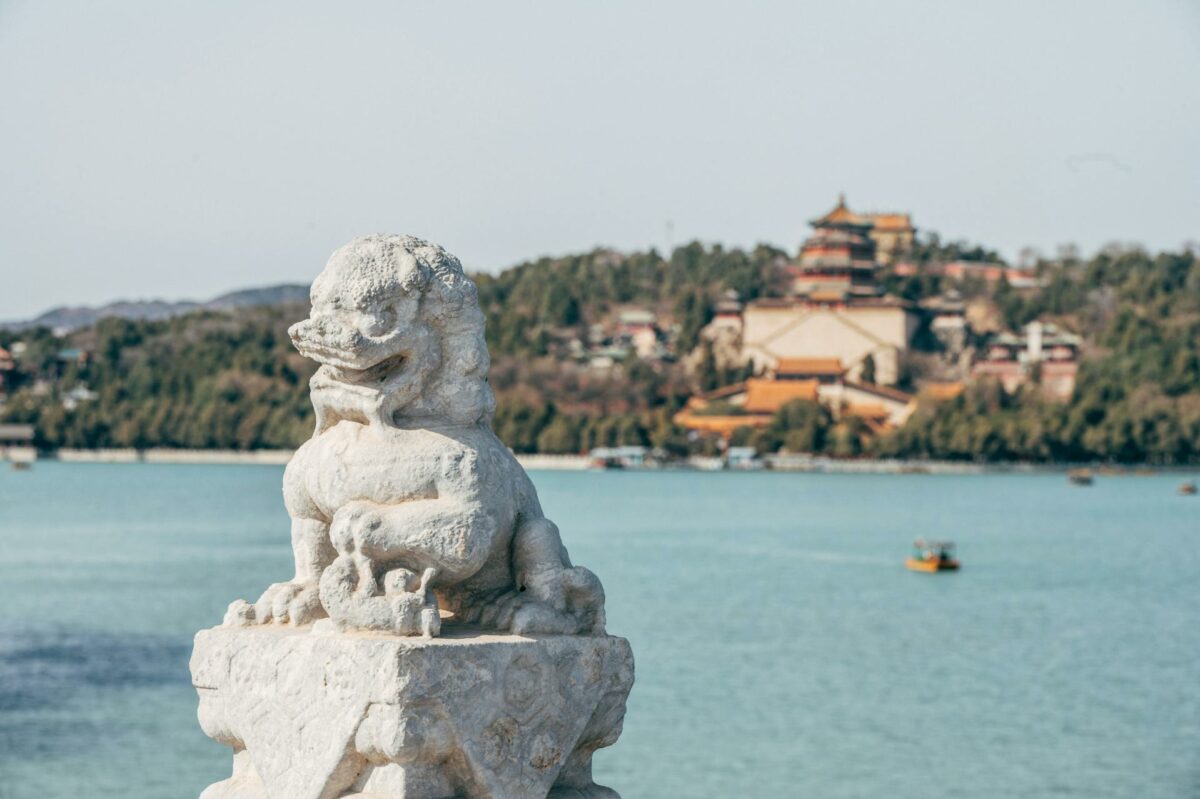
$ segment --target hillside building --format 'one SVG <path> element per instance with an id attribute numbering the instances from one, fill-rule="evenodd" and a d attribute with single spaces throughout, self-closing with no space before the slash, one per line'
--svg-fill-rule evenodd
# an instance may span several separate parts
<path id="1" fill-rule="evenodd" d="M 800 296 L 840 297 L 853 296 L 874 296 L 878 294 L 875 273 L 879 267 L 876 257 L 876 244 L 870 235 L 873 222 L 851 211 L 847 206 L 843 194 L 833 210 L 809 223 L 814 229 L 812 235 L 802 243 L 797 260 L 789 267 L 791 293 Z"/>
<path id="2" fill-rule="evenodd" d="M 778 361 L 769 375 L 777 381 L 810 381 L 820 385 L 827 385 L 840 381 L 845 372 L 840 360 L 836 358 L 783 358 Z"/>
<path id="3" fill-rule="evenodd" d="M 950 356 L 956 356 L 964 351 L 970 338 L 971 328 L 966 318 L 966 303 L 958 292 L 952 289 L 946 293 L 924 299 L 919 304 L 920 310 L 928 320 L 929 330 Z"/>
<path id="4" fill-rule="evenodd" d="M 896 262 L 898 258 L 911 250 L 915 242 L 916 229 L 913 225 L 909 214 L 901 213 L 871 213 L 864 215 L 872 224 L 869 234 L 876 247 L 876 258 L 881 264 L 890 265 Z"/>
<path id="5" fill-rule="evenodd" d="M 12 354 L 4 348 L 0 347 L 0 400 L 4 400 L 7 395 L 9 375 L 15 368 L 15 361 Z"/>
<path id="6" fill-rule="evenodd" d="M 971 279 L 981 280 L 989 284 L 994 284 L 1001 280 L 1006 281 L 1012 288 L 1020 290 L 1032 290 L 1044 286 L 1044 280 L 1038 277 L 1034 269 L 1023 267 L 1014 267 L 999 263 L 979 261 L 960 261 L 942 263 L 932 263 L 921 266 L 906 262 L 895 264 L 894 273 L 901 276 L 911 276 L 921 273 L 936 275 L 959 282 Z"/>
<path id="7" fill-rule="evenodd" d="M 783 372 L 755 378 L 691 397 L 685 407 L 674 418 L 675 423 L 689 430 L 717 434 L 727 438 L 737 429 L 744 427 L 763 427 L 769 425 L 778 411 L 787 403 L 796 400 L 816 402 L 828 408 L 835 419 L 852 416 L 862 419 L 873 433 L 885 432 L 903 424 L 916 407 L 914 396 L 895 389 L 847 380 L 837 369 L 836 361 L 814 360 L 805 364 L 785 363 Z"/>
<path id="8" fill-rule="evenodd" d="M 797 259 L 787 267 L 788 297 L 759 299 L 740 307 L 735 298 L 728 298 L 717 306 L 715 316 L 702 335 L 711 343 L 720 363 L 751 365 L 756 373 L 779 374 L 787 380 L 784 363 L 821 360 L 839 362 L 844 378 L 858 383 L 866 379 L 883 386 L 895 385 L 900 375 L 900 361 L 919 325 L 919 317 L 912 304 L 882 294 L 877 281 L 877 240 L 871 236 L 875 218 L 884 219 L 887 247 L 907 247 L 911 243 L 912 223 L 906 214 L 861 215 L 849 209 L 842 195 L 833 210 L 810 222 L 814 233 L 802 243 Z"/>
<path id="9" fill-rule="evenodd" d="M 877 241 L 870 235 L 875 224 L 870 217 L 851 211 L 842 195 L 833 210 L 811 222 L 813 234 L 802 244 L 798 258 L 789 269 L 791 297 L 757 300 L 743 308 L 740 352 L 742 363 L 751 362 L 757 372 L 777 371 L 782 361 L 829 359 L 839 361 L 847 378 L 856 382 L 873 370 L 873 383 L 893 386 L 899 378 L 901 356 L 907 349 L 920 321 L 909 303 L 882 294 L 877 283 Z M 888 223 L 899 232 L 902 221 L 911 228 L 907 215 L 887 214 Z M 902 236 L 889 244 L 906 241 Z"/>
<path id="10" fill-rule="evenodd" d="M 616 341 L 632 348 L 640 359 L 649 360 L 661 358 L 665 353 L 662 343 L 656 315 L 651 311 L 644 309 L 630 309 L 619 312 Z"/>
<path id="11" fill-rule="evenodd" d="M 769 299 L 749 303 L 743 313 L 741 352 L 743 362 L 752 362 L 756 371 L 775 371 L 782 361 L 802 359 L 835 359 L 841 363 L 848 377 L 853 380 L 862 380 L 869 357 L 874 366 L 874 383 L 893 386 L 899 379 L 901 357 L 907 349 L 918 326 L 918 318 L 907 303 L 888 297 L 871 297 L 850 301 L 846 299 L 823 301 L 807 298 Z"/>
<path id="12" fill-rule="evenodd" d="M 1031 381 L 1036 382 L 1046 398 L 1063 403 L 1070 399 L 1075 386 L 1081 342 L 1078 336 L 1061 330 L 1053 324 L 1035 321 L 1026 325 L 1021 334 L 1003 333 L 997 335 L 989 341 L 980 360 L 973 365 L 971 373 L 973 379 L 993 378 L 999 381 L 1007 392 L 1012 393 Z"/>

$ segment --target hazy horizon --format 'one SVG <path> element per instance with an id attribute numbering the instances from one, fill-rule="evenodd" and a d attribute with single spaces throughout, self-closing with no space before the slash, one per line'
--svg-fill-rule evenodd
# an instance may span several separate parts
<path id="1" fill-rule="evenodd" d="M 446 245 L 472 271 L 494 271 L 528 259 L 607 246 L 625 250 L 665 247 L 694 239 L 748 248 L 762 241 L 794 252 L 811 219 L 830 208 L 843 190 L 855 209 L 910 211 L 918 228 L 996 248 L 1013 260 L 1026 245 L 1048 254 L 1064 243 L 1092 252 L 1113 240 L 1172 250 L 1200 237 L 1200 159 L 1193 141 L 1200 130 L 1200 83 L 1200 7 L 1180 0 L 1138 4 L 1007 3 L 968 7 L 952 3 L 692 3 L 518 6 L 370 4 L 341 7 L 304 3 L 162 5 L 142 0 L 109 4 L 0 2 L 0 85 L 9 124 L 0 127 L 0 268 L 0 320 L 26 319 L 55 306 L 98 305 L 121 299 L 204 300 L 235 289 L 311 281 L 334 247 L 372 230 L 413 233 Z"/>

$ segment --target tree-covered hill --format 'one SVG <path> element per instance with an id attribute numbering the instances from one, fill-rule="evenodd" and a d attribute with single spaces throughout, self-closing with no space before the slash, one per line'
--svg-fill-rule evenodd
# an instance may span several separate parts
<path id="1" fill-rule="evenodd" d="M 699 329 L 711 319 L 713 301 L 729 288 L 751 298 L 772 292 L 784 253 L 764 246 L 749 252 L 690 244 L 664 259 L 654 252 L 625 255 L 606 250 L 521 264 L 496 275 L 476 275 L 493 361 L 491 379 L 499 400 L 494 426 L 519 451 L 573 452 L 621 442 L 652 443 L 682 451 L 687 445 L 669 420 L 692 389 L 681 367 L 670 360 L 653 364 L 633 358 L 602 371 L 565 356 L 567 343 L 587 338 L 592 327 L 611 320 L 616 309 L 633 305 L 655 311 L 662 325 L 677 328 L 674 345 L 681 352 L 693 348 Z M 302 303 L 193 313 L 164 320 L 104 319 L 60 338 L 43 329 L 0 331 L 0 348 L 24 343 L 16 373 L 9 375 L 11 394 L 0 415 L 5 421 L 34 423 L 42 447 L 190 447 L 247 449 L 296 446 L 308 436 L 312 423 L 306 384 L 315 367 L 292 350 L 285 328 L 308 312 Z"/>
<path id="2" fill-rule="evenodd" d="M 34 423 L 39 445 L 46 447 L 164 447 L 253 449 L 295 446 L 310 434 L 312 423 L 306 383 L 316 367 L 295 352 L 286 333 L 287 325 L 307 313 L 307 306 L 256 307 L 244 313 L 199 312 L 163 321 L 142 321 L 108 318 L 60 340 L 44 330 L 0 334 L 0 344 L 11 349 L 15 340 L 25 343 L 17 389 L 3 408 L 6 421 Z"/>
<path id="3" fill-rule="evenodd" d="M 617 306 L 634 304 L 651 309 L 680 325 L 679 350 L 686 351 L 695 345 L 699 329 L 711 319 L 712 304 L 722 291 L 732 289 L 746 300 L 782 292 L 780 266 L 787 260 L 784 251 L 762 245 L 751 251 L 704 246 L 696 242 L 676 249 L 668 260 L 653 251 L 625 255 L 608 250 L 523 263 L 496 275 L 475 275 L 481 305 L 488 317 L 487 340 L 494 354 L 546 355 L 554 341 L 599 322 Z"/>
<path id="4" fill-rule="evenodd" d="M 951 284 L 933 272 L 882 276 L 887 290 L 916 301 L 953 287 L 968 299 L 985 302 L 1010 329 L 1036 318 L 1052 320 L 1085 337 L 1085 354 L 1073 400 L 1064 405 L 1045 403 L 1034 388 L 1008 396 L 994 384 L 980 383 L 954 401 L 923 405 L 904 428 L 886 437 L 870 438 L 852 424 L 838 424 L 826 414 L 793 407 L 753 441 L 762 448 L 798 445 L 835 454 L 1000 460 L 1004 459 L 1200 463 L 1200 263 L 1193 252 L 1149 254 L 1136 249 L 1109 249 L 1087 260 L 1070 253 L 1037 263 L 1042 288 L 1030 291 L 972 280 Z M 626 255 L 607 250 L 522 263 L 497 275 L 476 275 L 493 361 L 491 380 L 499 401 L 494 427 L 516 451 L 579 452 L 601 445 L 647 444 L 678 453 L 712 448 L 714 442 L 690 439 L 670 421 L 691 392 L 742 377 L 721 368 L 701 345 L 690 369 L 683 363 L 724 292 L 733 289 L 744 299 L 781 294 L 785 252 L 764 245 L 749 251 L 692 243 L 663 258 L 653 251 Z M 246 449 L 295 446 L 309 435 L 312 423 L 306 385 L 314 367 L 292 350 L 285 328 L 307 312 L 303 304 L 201 311 L 162 321 L 104 320 L 60 338 L 46 330 L 0 331 L 0 348 L 23 343 L 0 421 L 34 423 L 44 447 L 193 447 Z M 670 336 L 669 350 L 656 359 L 621 358 L 599 370 L 579 348 L 611 329 L 620 311 L 633 307 L 650 310 Z M 947 259 L 991 260 L 995 254 L 982 248 L 934 241 L 912 254 L 918 266 Z"/>
<path id="5" fill-rule="evenodd" d="M 879 454 L 924 457 L 993 460 L 1147 462 L 1165 464 L 1200 463 L 1200 261 L 1194 252 L 1149 254 L 1141 251 L 1112 248 L 1086 261 L 1070 256 L 1039 264 L 1039 273 L 1048 283 L 1038 292 L 1021 294 L 1002 284 L 992 298 L 1011 327 L 1039 318 L 1055 318 L 1085 335 L 1088 345 L 1071 402 L 1065 406 L 1042 401 L 1034 389 L 1011 397 L 992 384 L 977 385 L 954 402 L 920 409 L 903 429 L 879 443 Z"/>

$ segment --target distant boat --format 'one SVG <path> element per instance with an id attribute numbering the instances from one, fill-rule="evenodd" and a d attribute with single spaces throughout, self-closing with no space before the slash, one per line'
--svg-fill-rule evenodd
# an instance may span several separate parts
<path id="1" fill-rule="evenodd" d="M 1067 478 L 1071 484 L 1081 486 L 1088 486 L 1092 485 L 1094 479 L 1091 469 L 1073 469 L 1067 472 Z"/>
<path id="2" fill-rule="evenodd" d="M 1199 492 L 1195 481 L 1185 481 L 1179 485 L 1177 490 L 1179 494 L 1185 496 L 1195 495 Z"/>
<path id="3" fill-rule="evenodd" d="M 591 469 L 641 469 L 650 465 L 648 456 L 651 452 L 647 447 L 637 446 L 623 446 L 619 447 L 605 447 L 592 449 L 589 455 Z"/>
<path id="4" fill-rule="evenodd" d="M 752 471 L 764 469 L 765 465 L 762 459 L 758 458 L 756 449 L 752 447 L 731 447 L 726 451 L 725 462 L 726 467 L 733 470 Z"/>
<path id="5" fill-rule="evenodd" d="M 33 464 L 36 460 L 37 455 L 36 450 L 26 447 L 15 447 L 8 450 L 8 459 L 10 462 L 10 468 L 14 471 L 27 471 L 31 469 Z"/>
<path id="6" fill-rule="evenodd" d="M 592 456 L 589 461 L 589 468 L 600 470 L 615 470 L 624 469 L 625 465 L 620 459 L 613 457 L 600 457 Z"/>
<path id="7" fill-rule="evenodd" d="M 954 571 L 960 569 L 960 563 L 955 556 L 955 543 L 948 541 L 929 541 L 919 538 L 914 541 L 912 554 L 907 558 L 905 564 L 908 569 L 919 572 L 932 573 L 944 571 Z"/>

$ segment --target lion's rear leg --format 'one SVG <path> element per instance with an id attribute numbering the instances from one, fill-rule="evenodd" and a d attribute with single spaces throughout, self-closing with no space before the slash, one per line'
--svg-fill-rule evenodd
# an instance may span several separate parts
<path id="1" fill-rule="evenodd" d="M 605 625 L 603 589 L 597 577 L 585 568 L 572 566 L 556 525 L 543 517 L 522 520 L 512 542 L 513 585 L 508 589 L 458 597 L 455 610 L 464 620 L 486 628 L 506 630 L 519 634 L 603 634 Z"/>
<path id="2" fill-rule="evenodd" d="M 438 573 L 437 568 L 425 567 L 419 576 L 416 571 L 398 563 L 395 557 L 380 558 L 377 548 L 368 545 L 368 539 L 377 539 L 388 507 L 357 501 L 336 513 L 330 529 L 331 541 L 339 556 L 322 573 L 320 581 L 320 600 L 338 629 L 370 629 L 405 635 L 435 636 L 440 632 L 440 614 L 431 583 Z"/>

